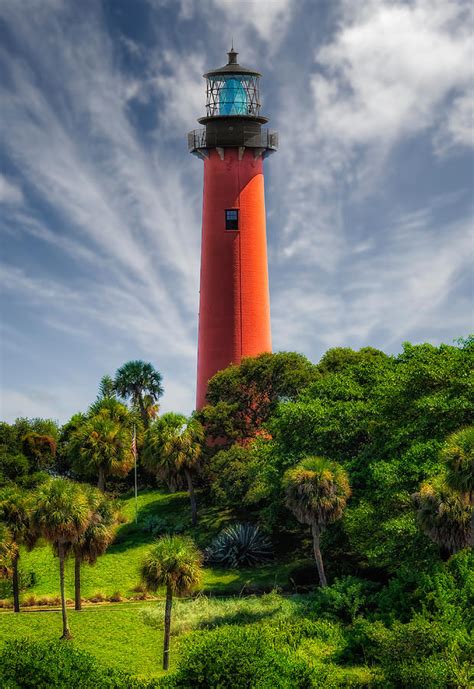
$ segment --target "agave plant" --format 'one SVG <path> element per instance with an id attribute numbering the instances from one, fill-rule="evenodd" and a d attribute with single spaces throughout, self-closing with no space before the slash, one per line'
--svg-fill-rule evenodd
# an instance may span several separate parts
<path id="1" fill-rule="evenodd" d="M 205 558 L 210 562 L 221 564 L 230 568 L 245 567 L 252 567 L 269 561 L 273 555 L 270 541 L 257 525 L 249 523 L 236 523 L 223 529 L 205 551 Z"/>

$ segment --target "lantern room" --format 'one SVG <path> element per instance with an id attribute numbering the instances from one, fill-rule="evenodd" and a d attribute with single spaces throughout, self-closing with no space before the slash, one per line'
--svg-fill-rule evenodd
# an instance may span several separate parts
<path id="1" fill-rule="evenodd" d="M 258 117 L 260 113 L 259 80 L 261 74 L 241 66 L 237 62 L 237 53 L 232 49 L 228 54 L 228 64 L 223 67 L 208 73 L 204 75 L 207 81 L 207 93 L 206 108 L 208 117 L 223 116 L 235 116 Z"/>

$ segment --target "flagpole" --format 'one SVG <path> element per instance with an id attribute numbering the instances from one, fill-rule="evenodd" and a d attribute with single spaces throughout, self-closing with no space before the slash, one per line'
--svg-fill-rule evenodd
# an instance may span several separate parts
<path id="1" fill-rule="evenodd" d="M 135 523 L 139 522 L 138 521 L 138 499 L 137 476 L 137 457 L 136 434 L 136 427 L 134 424 L 133 431 L 133 438 L 134 460 L 134 481 L 135 503 Z"/>

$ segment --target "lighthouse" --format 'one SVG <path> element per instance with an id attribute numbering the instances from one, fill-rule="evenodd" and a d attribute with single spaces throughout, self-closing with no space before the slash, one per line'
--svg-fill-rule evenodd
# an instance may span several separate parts
<path id="1" fill-rule="evenodd" d="M 238 64 L 237 54 L 232 47 L 225 66 L 206 73 L 206 116 L 197 120 L 203 127 L 188 133 L 188 150 L 204 161 L 198 352 L 196 408 L 202 408 L 206 403 L 206 392 L 209 379 L 217 372 L 245 357 L 271 351 L 271 333 L 266 230 L 263 160 L 278 148 L 278 135 L 264 126 L 269 120 L 261 114 L 259 82 L 261 74 Z"/>

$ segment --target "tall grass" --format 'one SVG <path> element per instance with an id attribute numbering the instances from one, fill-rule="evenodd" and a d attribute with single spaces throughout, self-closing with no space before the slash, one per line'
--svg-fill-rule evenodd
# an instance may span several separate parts
<path id="1" fill-rule="evenodd" d="M 295 596 L 291 599 L 284 598 L 275 592 L 259 596 L 252 596 L 237 598 L 220 598 L 201 595 L 192 600 L 181 600 L 177 599 L 173 606 L 172 623 L 172 635 L 179 635 L 196 629 L 211 629 L 226 624 L 244 625 L 266 619 L 271 620 L 290 618 L 299 610 L 300 604 Z M 144 609 L 141 613 L 143 621 L 148 625 L 156 629 L 162 629 L 164 617 L 164 603 L 160 601 L 156 606 Z"/>

